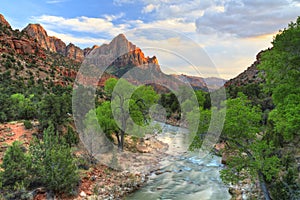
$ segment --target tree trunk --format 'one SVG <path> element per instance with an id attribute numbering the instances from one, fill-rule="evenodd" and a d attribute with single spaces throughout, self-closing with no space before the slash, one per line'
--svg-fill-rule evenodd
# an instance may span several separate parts
<path id="1" fill-rule="evenodd" d="M 271 200 L 271 198 L 266 184 L 263 173 L 259 170 L 258 173 L 259 180 L 261 189 L 263 193 L 265 200 Z"/>
<path id="2" fill-rule="evenodd" d="M 121 150 L 123 153 L 124 145 L 124 137 L 125 133 L 122 129 L 121 132 Z"/>
<path id="3" fill-rule="evenodd" d="M 117 141 L 118 145 L 118 149 L 121 150 L 121 143 L 120 139 L 119 134 L 120 133 L 116 132 Z"/>

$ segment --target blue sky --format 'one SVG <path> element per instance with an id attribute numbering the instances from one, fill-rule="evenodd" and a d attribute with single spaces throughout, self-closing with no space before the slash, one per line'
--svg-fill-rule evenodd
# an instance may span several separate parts
<path id="1" fill-rule="evenodd" d="M 41 23 L 50 35 L 58 37 L 67 43 L 71 42 L 83 48 L 97 44 L 107 43 L 114 37 L 120 33 L 125 33 L 129 40 L 136 44 L 149 56 L 156 55 L 163 69 L 171 68 L 174 73 L 184 73 L 192 75 L 197 75 L 190 62 L 181 61 L 179 57 L 173 56 L 178 52 L 186 57 L 202 58 L 194 43 L 205 51 L 218 70 L 220 77 L 228 79 L 237 75 L 246 69 L 255 59 L 256 54 L 261 50 L 269 47 L 273 37 L 279 30 L 285 28 L 289 22 L 295 21 L 300 14 L 300 0 L 179 0 L 175 1 L 165 0 L 89 0 L 82 1 L 76 0 L 20 0 L 14 1 L 0 0 L 0 11 L 11 24 L 13 28 L 23 29 L 29 23 Z M 207 66 L 199 72 L 204 76 L 218 76 L 214 70 L 209 70 Z M 165 53 L 168 51 L 155 51 L 155 49 L 173 49 L 175 54 Z M 153 27 L 155 31 L 142 31 Z"/>

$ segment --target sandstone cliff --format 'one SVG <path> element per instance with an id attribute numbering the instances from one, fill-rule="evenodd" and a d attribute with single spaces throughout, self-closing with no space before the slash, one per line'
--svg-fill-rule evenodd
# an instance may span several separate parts
<path id="1" fill-rule="evenodd" d="M 1 13 L 0 15 L 0 24 L 5 25 L 3 26 L 11 27 L 9 23 L 7 21 Z"/>
<path id="2" fill-rule="evenodd" d="M 27 33 L 30 37 L 36 40 L 41 46 L 43 48 L 51 52 L 59 53 L 60 54 L 69 58 L 73 59 L 78 62 L 82 62 L 84 58 L 84 50 L 81 49 L 73 44 L 66 45 L 61 39 L 52 36 L 48 36 L 48 35 L 45 29 L 39 24 L 29 24 L 23 31 Z"/>

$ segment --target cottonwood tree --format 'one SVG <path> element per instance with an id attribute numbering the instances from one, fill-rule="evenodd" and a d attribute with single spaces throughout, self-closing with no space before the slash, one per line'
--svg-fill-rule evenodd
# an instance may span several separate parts
<path id="1" fill-rule="evenodd" d="M 98 121 L 105 132 L 109 134 L 113 132 L 116 134 L 118 145 L 119 150 L 123 152 L 124 144 L 124 137 L 126 133 L 131 133 L 136 131 L 134 124 L 141 126 L 149 124 L 148 120 L 150 117 L 148 112 L 151 106 L 158 101 L 158 96 L 153 89 L 149 86 L 142 86 L 138 88 L 130 83 L 124 79 L 117 80 L 112 78 L 107 80 L 105 84 L 105 90 L 108 96 L 112 98 L 110 102 L 105 102 L 100 105 L 96 110 Z M 116 90 L 115 88 L 118 83 L 118 87 Z"/>

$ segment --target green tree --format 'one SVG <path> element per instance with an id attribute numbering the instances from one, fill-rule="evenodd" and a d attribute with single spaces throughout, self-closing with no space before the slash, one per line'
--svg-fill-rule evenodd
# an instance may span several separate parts
<path id="1" fill-rule="evenodd" d="M 260 129 L 261 111 L 256 107 L 252 107 L 250 102 L 244 94 L 239 93 L 237 99 L 230 99 L 226 101 L 226 117 L 221 137 L 226 143 L 228 148 L 225 149 L 226 154 L 229 155 L 227 163 L 228 168 L 222 171 L 221 175 L 224 181 L 235 182 L 249 176 L 253 179 L 258 178 L 260 182 L 262 190 L 266 199 L 271 199 L 266 183 L 266 181 L 270 181 L 278 174 L 279 158 L 274 153 L 275 149 L 273 143 L 262 140 L 259 134 Z"/>
<path id="2" fill-rule="evenodd" d="M 21 143 L 17 141 L 16 141 L 11 144 L 13 145 L 9 147 L 5 153 L 1 167 L 3 170 L 3 172 L 0 172 L 1 174 L 1 180 L 3 187 L 6 187 L 10 189 L 20 189 L 25 188 L 29 185 L 30 181 L 30 177 L 28 172 L 31 166 L 30 157 L 25 153 Z"/>
<path id="3" fill-rule="evenodd" d="M 133 123 L 137 124 L 141 126 L 148 123 L 148 119 L 150 119 L 148 111 L 153 104 L 158 101 L 158 96 L 152 88 L 148 86 L 142 86 L 138 88 L 131 84 L 127 81 L 123 79 L 115 80 L 117 79 L 108 79 L 105 84 L 105 91 L 108 96 L 112 98 L 110 102 L 105 102 L 100 105 L 96 110 L 96 114 L 99 122 L 105 133 L 110 134 L 114 132 L 116 135 L 118 143 L 118 147 L 120 151 L 123 151 L 124 143 L 124 138 L 125 134 L 131 132 L 135 131 Z"/>
<path id="4" fill-rule="evenodd" d="M 119 129 L 116 123 L 112 114 L 111 105 L 110 101 L 105 101 L 107 102 L 104 102 L 99 106 L 96 108 L 96 114 L 98 122 L 100 125 L 103 131 L 107 134 L 108 138 L 111 138 L 109 134 L 116 133 L 117 137 L 118 140 L 119 138 L 118 133 L 119 135 Z M 118 142 L 120 142 L 119 140 Z"/>
<path id="5" fill-rule="evenodd" d="M 273 45 L 272 49 L 263 53 L 259 66 L 259 69 L 264 70 L 266 74 L 266 82 L 267 80 L 266 88 L 271 91 L 273 100 L 276 107 L 272 112 L 270 116 L 270 120 L 274 121 L 275 129 L 278 134 L 282 134 L 287 141 L 293 140 L 294 137 L 300 135 L 300 120 L 299 116 L 300 104 L 299 98 L 300 94 L 300 72 L 299 68 L 300 58 L 299 54 L 300 52 L 300 16 L 295 23 L 291 23 L 288 28 L 283 30 L 280 34 L 276 35 L 272 43 Z"/>
<path id="6" fill-rule="evenodd" d="M 300 188 L 299 177 L 292 175 L 293 174 L 299 174 L 299 168 L 297 164 L 296 157 L 299 148 L 300 126 L 300 71 L 299 67 L 300 59 L 300 18 L 299 16 L 296 22 L 291 22 L 286 29 L 277 34 L 272 43 L 273 47 L 262 54 L 261 62 L 258 66 L 259 69 L 265 72 L 266 82 L 264 89 L 268 92 L 272 93 L 272 99 L 276 107 L 269 113 L 268 126 L 268 136 L 266 139 L 273 141 L 280 153 L 281 151 L 281 163 L 280 170 L 282 171 L 281 176 L 274 181 L 270 182 L 273 188 L 273 192 L 278 199 L 300 199 Z"/>
<path id="7" fill-rule="evenodd" d="M 79 178 L 76 165 L 75 164 L 75 160 L 72 154 L 71 149 L 64 139 L 58 136 L 54 129 L 53 125 L 50 125 L 44 132 L 42 141 L 36 140 L 31 144 L 30 148 L 30 152 L 32 156 L 32 166 L 33 180 L 40 183 L 45 186 L 50 190 L 57 192 L 71 192 L 76 186 L 78 184 Z"/>
<path id="8" fill-rule="evenodd" d="M 191 135 L 195 135 L 195 136 L 189 148 L 189 150 L 194 151 L 192 150 L 200 149 L 202 145 L 203 140 L 206 135 L 210 124 L 211 118 L 211 110 L 200 108 L 201 109 L 197 110 L 196 109 L 189 113 L 188 113 L 187 117 L 190 130 L 192 130 L 192 128 L 198 126 L 198 128 L 197 133 Z M 200 110 L 200 117 L 199 121 L 197 120 L 199 115 L 195 112 L 199 112 Z"/>
<path id="9" fill-rule="evenodd" d="M 45 95 L 39 105 L 39 111 L 38 118 L 40 122 L 40 126 L 42 130 L 52 124 L 54 125 L 55 130 L 58 130 L 59 126 L 63 124 L 67 120 L 68 116 L 68 111 L 69 113 L 71 104 L 70 106 L 69 97 L 66 95 L 59 96 L 52 94 L 47 94 L 49 95 Z"/>
<path id="10" fill-rule="evenodd" d="M 36 105 L 34 104 L 32 100 L 34 96 L 33 94 L 28 97 L 26 97 L 22 94 L 21 93 L 17 93 L 12 95 L 11 95 L 9 101 L 10 99 L 10 112 L 9 114 L 11 119 L 15 120 L 16 119 L 32 119 L 36 117 L 37 113 Z"/>

